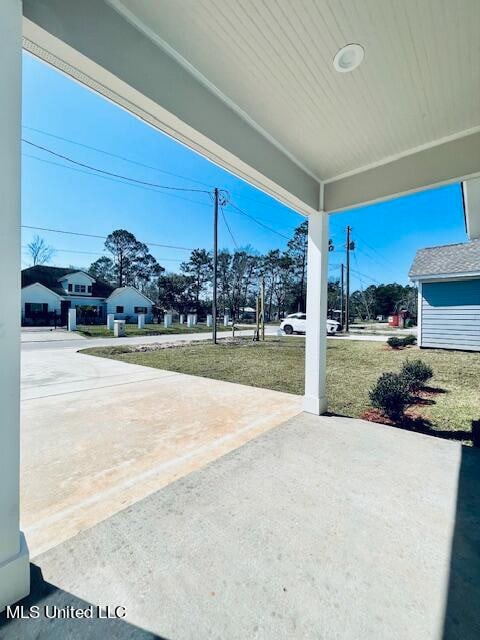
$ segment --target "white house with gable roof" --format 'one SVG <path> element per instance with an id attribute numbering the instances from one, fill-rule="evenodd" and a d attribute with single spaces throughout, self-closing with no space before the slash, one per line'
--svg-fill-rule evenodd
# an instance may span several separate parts
<path id="1" fill-rule="evenodd" d="M 107 314 L 114 314 L 116 319 L 124 319 L 136 322 L 140 313 L 145 314 L 147 322 L 152 321 L 153 301 L 132 286 L 115 288 L 83 271 L 79 270 L 38 265 L 22 271 L 21 309 L 22 324 L 48 324 L 53 322 L 55 318 L 65 325 L 69 308 L 76 308 L 78 322 L 99 323 L 106 321 Z"/>

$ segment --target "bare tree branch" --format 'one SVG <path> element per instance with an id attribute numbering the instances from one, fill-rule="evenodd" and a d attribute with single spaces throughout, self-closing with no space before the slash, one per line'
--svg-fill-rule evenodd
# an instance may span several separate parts
<path id="1" fill-rule="evenodd" d="M 33 262 L 33 266 L 38 265 L 42 265 L 47 263 L 51 260 L 55 253 L 55 249 L 46 243 L 46 241 L 38 235 L 35 235 L 31 243 L 27 244 L 27 248 Z"/>

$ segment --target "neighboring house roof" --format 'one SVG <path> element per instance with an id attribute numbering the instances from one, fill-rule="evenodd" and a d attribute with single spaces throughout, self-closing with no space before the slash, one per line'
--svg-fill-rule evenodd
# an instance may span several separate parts
<path id="1" fill-rule="evenodd" d="M 154 302 L 142 293 L 139 290 L 132 286 L 126 286 L 122 287 L 119 287 L 113 290 L 109 296 L 108 297 L 108 298 L 112 298 L 120 294 L 129 290 L 133 291 L 142 297 L 151 304 L 152 304 L 153 306 Z"/>
<path id="2" fill-rule="evenodd" d="M 21 271 L 21 284 L 22 288 L 36 283 L 40 283 L 55 293 L 63 297 L 68 295 L 60 285 L 59 281 L 66 275 L 79 273 L 78 269 L 61 268 L 42 265 L 37 265 Z M 84 297 L 96 297 L 105 298 L 110 295 L 114 288 L 100 280 L 97 279 L 92 285 L 92 293 Z M 71 293 L 76 297 L 81 297 L 81 294 L 75 293 Z M 85 273 L 91 277 L 87 272 L 80 272 Z"/>
<path id="3" fill-rule="evenodd" d="M 91 276 L 88 272 L 81 270 L 77 270 L 75 271 L 70 272 L 72 273 L 61 275 L 58 279 L 59 282 L 63 281 L 66 277 L 68 275 L 82 274 L 86 276 L 92 283 L 95 282 L 95 278 Z"/>
<path id="4" fill-rule="evenodd" d="M 33 287 L 37 288 L 39 287 L 46 290 L 51 294 L 52 294 L 61 300 L 61 296 L 59 294 L 40 283 L 36 282 L 21 288 L 28 289 L 33 288 Z"/>
<path id="5" fill-rule="evenodd" d="M 469 242 L 425 248 L 418 251 L 417 252 L 409 273 L 410 278 L 414 280 L 424 277 L 466 275 L 480 274 L 480 238 Z"/>

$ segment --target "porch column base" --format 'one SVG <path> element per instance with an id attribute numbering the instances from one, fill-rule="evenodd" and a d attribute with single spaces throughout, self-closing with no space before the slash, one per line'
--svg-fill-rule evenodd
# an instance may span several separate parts
<path id="1" fill-rule="evenodd" d="M 29 553 L 23 533 L 20 531 L 20 549 L 18 554 L 0 564 L 0 612 L 4 611 L 7 605 L 11 605 L 15 603 L 28 595 L 30 590 L 30 572 Z"/>
<path id="2" fill-rule="evenodd" d="M 326 397 L 318 398 L 320 397 L 307 396 L 305 395 L 303 399 L 303 408 L 304 412 L 310 413 L 316 415 L 321 415 L 325 413 L 327 409 L 327 401 Z"/>

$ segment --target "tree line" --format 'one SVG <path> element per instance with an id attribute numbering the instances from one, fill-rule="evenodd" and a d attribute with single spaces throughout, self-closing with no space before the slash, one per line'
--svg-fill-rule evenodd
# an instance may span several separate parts
<path id="1" fill-rule="evenodd" d="M 167 272 L 150 252 L 148 247 L 127 230 L 119 229 L 108 235 L 104 243 L 105 254 L 91 264 L 88 270 L 91 275 L 115 287 L 134 286 L 154 301 L 159 310 L 181 313 L 195 312 L 204 315 L 210 311 L 212 301 L 213 253 L 201 248 L 194 249 L 186 260 L 181 263 L 179 272 Z M 308 225 L 306 220 L 296 228 L 285 250 L 275 249 L 262 255 L 249 246 L 232 251 L 227 249 L 219 250 L 217 264 L 218 311 L 222 314 L 226 313 L 238 320 L 246 307 L 254 308 L 260 282 L 264 283 L 267 321 L 282 317 L 288 312 L 305 311 L 307 276 L 307 247 Z M 414 286 L 392 283 L 369 286 L 365 289 L 353 291 L 350 298 L 351 319 L 371 320 L 405 308 L 416 317 L 417 292 Z M 28 248 L 34 264 L 41 264 L 49 261 L 54 254 L 54 249 L 37 236 Z M 331 318 L 342 307 L 340 281 L 332 277 L 328 284 L 328 308 Z"/>
<path id="2" fill-rule="evenodd" d="M 364 321 L 374 320 L 381 315 L 384 319 L 391 314 L 403 310 L 407 310 L 412 318 L 417 319 L 417 299 L 418 293 L 416 287 L 409 285 L 403 285 L 396 283 L 371 285 L 364 289 L 353 291 L 350 296 L 350 312 L 351 320 L 357 319 Z M 339 279 L 330 279 L 328 285 L 328 303 L 329 313 L 333 317 L 333 310 L 341 309 L 341 287 Z"/>
<path id="3" fill-rule="evenodd" d="M 203 315 L 210 311 L 212 299 L 213 257 L 211 252 L 201 248 L 194 249 L 188 258 L 180 264 L 179 272 L 167 272 L 149 252 L 147 245 L 138 241 L 133 234 L 125 230 L 116 230 L 107 237 L 104 245 L 107 254 L 91 264 L 88 270 L 92 276 L 117 287 L 133 285 L 154 301 L 161 310 L 173 310 L 179 313 L 195 312 Z M 304 310 L 306 297 L 307 221 L 297 227 L 285 251 L 274 249 L 262 255 L 250 247 L 241 248 L 232 252 L 227 249 L 219 250 L 217 262 L 217 284 L 218 298 L 217 307 L 220 313 L 227 313 L 233 318 L 239 318 L 246 307 L 255 307 L 255 301 L 260 282 L 264 282 L 267 319 L 282 316 L 289 311 Z"/>

